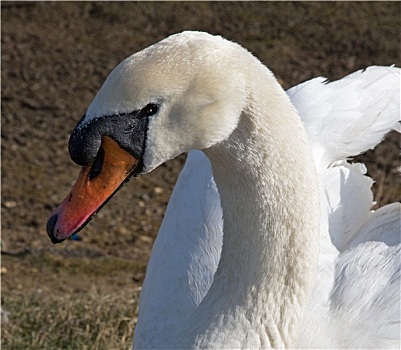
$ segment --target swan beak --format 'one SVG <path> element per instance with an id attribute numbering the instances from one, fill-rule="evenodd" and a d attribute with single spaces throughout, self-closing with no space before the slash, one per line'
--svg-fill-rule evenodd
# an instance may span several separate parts
<path id="1" fill-rule="evenodd" d="M 103 136 L 100 149 L 93 163 L 82 168 L 78 178 L 70 193 L 58 207 L 54 211 L 50 217 L 47 224 L 47 232 L 53 243 L 59 243 L 82 229 L 112 196 L 130 177 L 139 161 L 123 149 L 113 140 L 107 136 Z"/>

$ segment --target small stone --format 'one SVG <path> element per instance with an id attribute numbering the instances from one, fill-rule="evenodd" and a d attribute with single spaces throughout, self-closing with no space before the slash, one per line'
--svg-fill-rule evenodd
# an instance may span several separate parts
<path id="1" fill-rule="evenodd" d="M 145 235 L 139 235 L 138 237 L 138 241 L 139 240 L 145 243 L 152 243 L 153 241 L 154 240 L 150 237 Z"/>
<path id="2" fill-rule="evenodd" d="M 159 207 L 155 209 L 155 213 L 158 215 L 163 215 L 164 211 L 164 208 Z"/>
<path id="3" fill-rule="evenodd" d="M 149 201 L 150 199 L 150 197 L 148 193 L 144 193 L 140 194 L 139 198 L 144 201 Z"/>
<path id="4" fill-rule="evenodd" d="M 164 192 L 163 188 L 159 187 L 156 186 L 153 190 L 156 195 L 160 195 Z"/>
<path id="5" fill-rule="evenodd" d="M 18 205 L 17 204 L 15 201 L 9 200 L 11 201 L 5 201 L 4 203 L 4 207 L 9 208 L 14 208 Z"/>
<path id="6" fill-rule="evenodd" d="M 128 234 L 128 229 L 126 227 L 122 226 L 121 225 L 118 229 L 118 234 L 124 235 Z"/>

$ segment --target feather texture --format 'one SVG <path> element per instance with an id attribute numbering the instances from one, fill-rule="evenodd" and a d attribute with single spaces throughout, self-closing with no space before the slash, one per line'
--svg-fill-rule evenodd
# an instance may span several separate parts
<path id="1" fill-rule="evenodd" d="M 298 345 L 301 348 L 354 348 L 399 347 L 400 321 L 400 219 L 401 211 L 399 202 L 386 206 L 374 212 L 370 211 L 373 200 L 371 189 L 373 180 L 366 176 L 366 168 L 361 164 L 349 164 L 346 159 L 375 147 L 389 130 L 399 128 L 400 112 L 400 69 L 392 67 L 370 67 L 366 70 L 356 72 L 336 82 L 328 82 L 323 78 L 317 78 L 301 84 L 287 91 L 304 124 L 319 175 L 321 206 L 321 248 L 317 281 Z M 181 327 L 200 303 L 210 287 L 220 258 L 223 222 L 219 196 L 208 159 L 200 151 L 192 151 L 178 180 L 167 209 L 166 215 L 154 245 L 141 296 L 139 317 L 135 335 L 135 346 L 140 347 L 162 348 L 171 334 Z"/>
<path id="2" fill-rule="evenodd" d="M 349 75 L 340 80 L 333 82 L 327 82 L 325 78 L 319 77 L 296 86 L 286 91 L 297 109 L 304 123 L 317 167 L 322 170 L 333 162 L 357 155 L 376 146 L 391 129 L 399 127 L 400 115 L 400 76 L 399 69 L 394 67 L 384 67 L 372 66 Z"/>

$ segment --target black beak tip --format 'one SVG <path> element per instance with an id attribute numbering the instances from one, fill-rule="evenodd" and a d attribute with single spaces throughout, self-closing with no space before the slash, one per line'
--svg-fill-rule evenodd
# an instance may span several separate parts
<path id="1" fill-rule="evenodd" d="M 53 214 L 49 219 L 46 226 L 47 233 L 52 243 L 55 244 L 63 242 L 65 240 L 60 240 L 56 238 L 54 232 L 58 217 L 58 215 L 57 214 Z"/>

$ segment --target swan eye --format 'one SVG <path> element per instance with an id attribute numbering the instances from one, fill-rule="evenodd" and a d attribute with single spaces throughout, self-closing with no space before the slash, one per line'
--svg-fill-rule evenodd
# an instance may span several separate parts
<path id="1" fill-rule="evenodd" d="M 151 116 L 157 113 L 158 109 L 158 105 L 156 104 L 151 103 L 147 105 L 142 109 L 142 111 L 143 115 L 147 116 Z"/>

